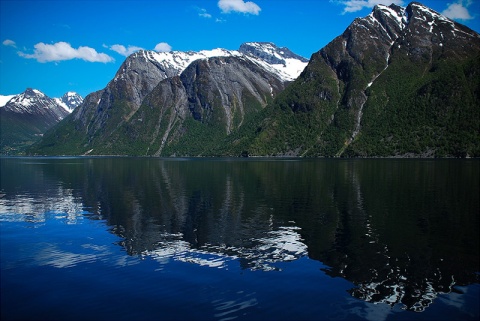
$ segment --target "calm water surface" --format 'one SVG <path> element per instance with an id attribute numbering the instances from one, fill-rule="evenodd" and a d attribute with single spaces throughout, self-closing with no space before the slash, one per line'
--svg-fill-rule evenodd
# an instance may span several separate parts
<path id="1" fill-rule="evenodd" d="M 331 160 L 88 158 L 0 158 L 1 320 L 19 319 L 108 320 L 256 320 L 426 320 L 479 319 L 480 281 L 479 266 L 480 160 Z"/>

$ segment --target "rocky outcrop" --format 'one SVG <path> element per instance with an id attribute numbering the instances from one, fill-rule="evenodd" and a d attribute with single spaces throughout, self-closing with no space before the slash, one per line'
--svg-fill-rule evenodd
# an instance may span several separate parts
<path id="1" fill-rule="evenodd" d="M 248 110 L 251 106 L 246 103 L 250 97 L 262 107 L 265 107 L 269 99 L 273 97 L 283 89 L 283 83 L 280 79 L 260 68 L 249 60 L 238 57 L 216 57 L 205 60 L 198 60 L 193 63 L 181 74 L 180 78 L 186 90 L 188 99 L 188 107 L 194 119 L 204 122 L 210 122 L 215 108 L 219 110 L 224 121 L 225 130 L 227 134 L 242 124 Z"/>

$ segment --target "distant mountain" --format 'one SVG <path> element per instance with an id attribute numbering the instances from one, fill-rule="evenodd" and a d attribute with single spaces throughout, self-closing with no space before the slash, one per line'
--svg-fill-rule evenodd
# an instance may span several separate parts
<path id="1" fill-rule="evenodd" d="M 191 142 L 190 132 L 196 132 L 198 136 L 209 137 L 212 143 L 236 130 L 256 113 L 265 107 L 286 84 L 298 76 L 307 64 L 306 59 L 294 54 L 288 49 L 265 43 L 250 43 L 243 46 L 241 51 L 232 51 L 223 49 L 195 52 L 167 52 L 139 51 L 127 57 L 115 76 L 104 89 L 87 96 L 83 104 L 73 112 L 72 117 L 50 132 L 36 147 L 35 152 L 59 154 L 81 154 L 91 151 L 102 154 L 164 154 L 163 148 L 169 145 L 180 146 Z M 182 150 L 186 153 L 201 154 L 201 145 L 195 143 L 192 151 Z M 256 51 L 246 50 L 257 46 Z M 170 119 L 166 120 L 165 112 L 169 114 Z M 271 57 L 277 57 L 277 61 L 272 61 Z"/>
<path id="2" fill-rule="evenodd" d="M 309 64 L 297 80 L 276 98 L 262 121 L 255 125 L 256 133 L 242 132 L 242 136 L 252 137 L 243 147 L 249 155 L 333 156 L 354 157 L 386 156 L 403 157 L 453 157 L 480 156 L 480 34 L 414 1 L 405 8 L 394 5 L 387 6 L 377 5 L 367 17 L 355 19 L 345 32 L 312 56 Z"/>
<path id="3" fill-rule="evenodd" d="M 47 96 L 39 90 L 28 88 L 22 94 L 1 97 L 7 97 L 2 101 L 6 101 L 4 105 L 0 107 L 0 118 L 1 122 L 0 137 L 0 152 L 3 154 L 15 154 L 22 151 L 25 147 L 40 139 L 44 132 L 55 125 L 69 114 L 71 109 L 81 101 L 81 97 L 74 93 L 65 94 L 66 100 L 71 108 L 62 100 L 57 98 L 53 99 Z M 70 96 L 70 101 L 67 100 Z"/>
<path id="4" fill-rule="evenodd" d="M 71 112 L 83 102 L 83 98 L 78 94 L 74 92 L 66 92 L 62 97 L 58 98 L 54 98 L 57 104 L 61 106 L 71 113 Z"/>

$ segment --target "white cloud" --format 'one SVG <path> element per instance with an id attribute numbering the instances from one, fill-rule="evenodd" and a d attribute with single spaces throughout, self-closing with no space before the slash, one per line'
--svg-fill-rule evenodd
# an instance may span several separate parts
<path id="1" fill-rule="evenodd" d="M 13 40 L 7 39 L 3 41 L 2 44 L 6 46 L 10 46 L 16 48 L 16 44 Z"/>
<path id="2" fill-rule="evenodd" d="M 119 54 L 124 56 L 128 56 L 135 52 L 140 50 L 144 50 L 145 49 L 137 46 L 132 46 L 130 45 L 127 47 L 124 46 L 119 44 L 115 44 L 111 46 L 108 48 L 118 53 Z"/>
<path id="3" fill-rule="evenodd" d="M 154 50 L 158 52 L 168 52 L 172 50 L 172 48 L 168 43 L 162 42 L 160 43 L 159 43 L 155 46 Z"/>
<path id="4" fill-rule="evenodd" d="M 256 3 L 249 1 L 245 2 L 242 0 L 219 0 L 218 2 L 218 6 L 222 11 L 224 13 L 229 13 L 233 11 L 247 14 L 251 14 L 258 15 L 261 10 L 261 9 Z"/>
<path id="5" fill-rule="evenodd" d="M 212 15 L 208 13 L 206 9 L 200 8 L 198 10 L 198 14 L 200 17 L 207 18 L 212 18 Z"/>
<path id="6" fill-rule="evenodd" d="M 29 59 L 35 59 L 39 62 L 46 62 L 67 60 L 80 59 L 90 62 L 101 62 L 105 63 L 114 61 L 114 59 L 106 54 L 102 53 L 98 53 L 95 49 L 81 45 L 78 49 L 73 48 L 68 42 L 58 42 L 54 44 L 46 44 L 41 42 L 34 45 L 34 54 L 27 54 L 19 51 L 17 55 Z"/>
<path id="7" fill-rule="evenodd" d="M 449 2 L 448 7 L 441 13 L 451 19 L 465 20 L 469 20 L 473 19 L 473 18 L 470 14 L 467 8 L 471 3 L 471 1 L 464 1 L 460 0 L 454 3 L 450 3 Z"/>
<path id="8" fill-rule="evenodd" d="M 401 0 L 392 0 L 388 1 L 382 0 L 337 0 L 333 1 L 331 0 L 331 2 L 335 2 L 345 6 L 343 13 L 343 14 L 348 13 L 356 12 L 361 10 L 365 8 L 372 8 L 376 5 L 389 3 L 388 4 L 388 5 L 392 3 L 395 4 L 399 5 L 403 5 L 405 1 Z"/>

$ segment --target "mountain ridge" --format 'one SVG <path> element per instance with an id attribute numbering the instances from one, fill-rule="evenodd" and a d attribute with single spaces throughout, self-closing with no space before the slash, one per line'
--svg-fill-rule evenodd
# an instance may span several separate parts
<path id="1" fill-rule="evenodd" d="M 292 82 L 281 77 L 277 71 L 261 66 L 269 61 L 274 65 L 286 67 L 289 53 L 277 47 L 273 53 L 268 50 L 270 43 L 246 43 L 240 47 L 245 54 L 203 58 L 192 63 L 178 75 L 157 80 L 143 62 L 153 63 L 144 54 L 144 60 L 134 60 L 142 67 L 130 74 L 119 72 L 106 89 L 93 94 L 91 99 L 54 130 L 29 152 L 36 154 L 81 154 L 85 153 L 169 156 L 293 156 L 316 157 L 480 157 L 479 105 L 480 79 L 480 35 L 415 1 L 405 7 L 377 5 L 367 17 L 355 19 L 344 32 L 311 56 L 307 65 Z M 232 74 L 228 68 L 244 69 L 246 60 L 252 73 L 239 82 L 228 75 Z M 132 61 L 127 58 L 123 66 L 132 71 Z M 262 64 L 249 55 L 263 56 Z M 283 85 L 274 90 L 272 84 L 278 81 Z M 252 107 L 247 115 L 242 110 L 244 106 Z M 269 86 L 261 85 L 268 78 Z"/>

